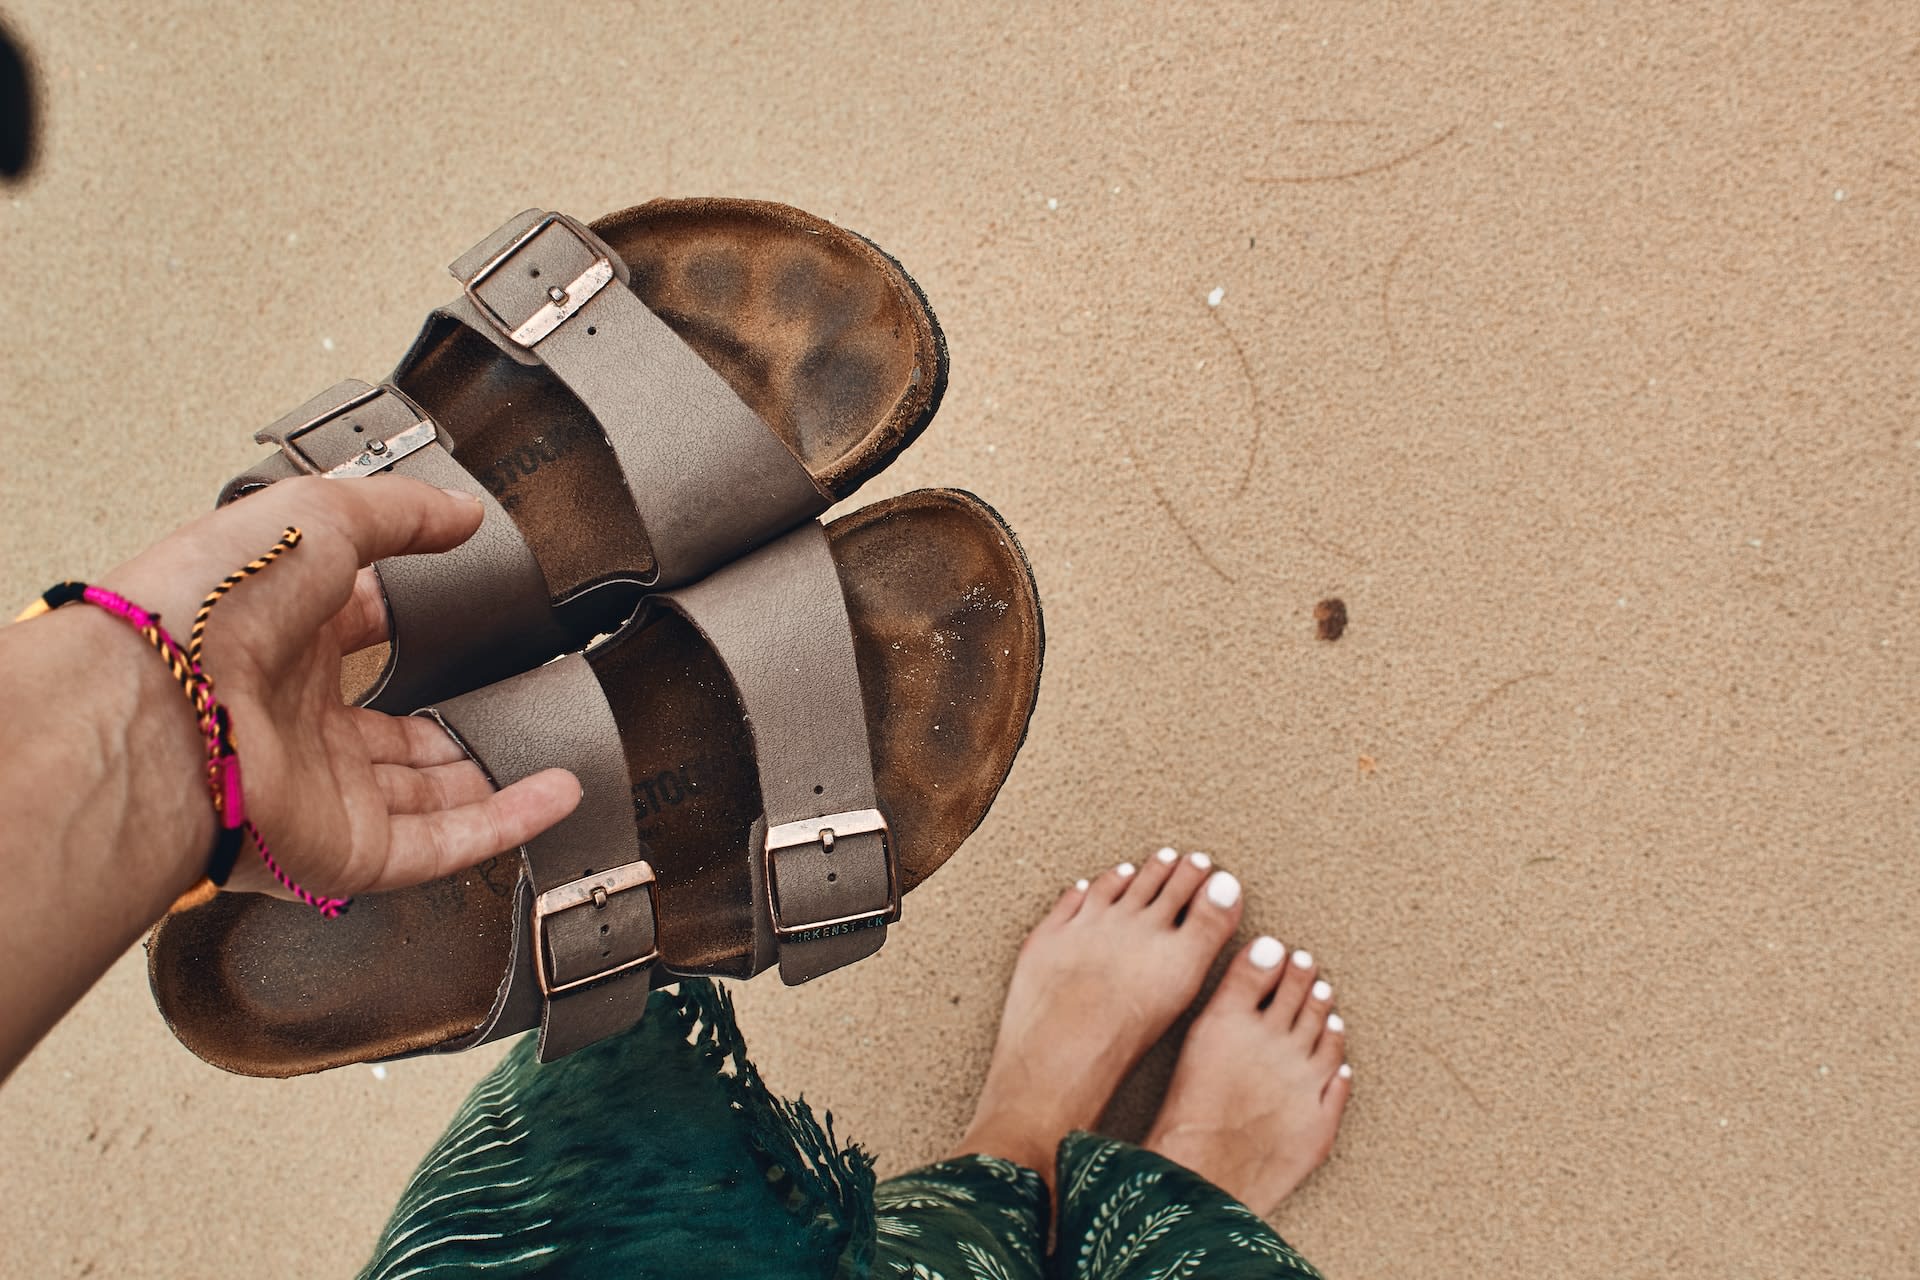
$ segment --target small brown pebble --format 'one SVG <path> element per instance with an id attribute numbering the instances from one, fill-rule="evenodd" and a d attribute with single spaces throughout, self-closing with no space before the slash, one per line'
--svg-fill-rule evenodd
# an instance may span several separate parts
<path id="1" fill-rule="evenodd" d="M 1315 605 L 1314 614 L 1318 638 L 1327 641 L 1337 641 L 1344 633 L 1348 621 L 1347 608 L 1340 598 L 1326 598 Z"/>

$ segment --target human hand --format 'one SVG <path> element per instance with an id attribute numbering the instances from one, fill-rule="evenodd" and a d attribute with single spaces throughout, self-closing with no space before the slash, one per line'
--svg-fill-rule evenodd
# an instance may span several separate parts
<path id="1" fill-rule="evenodd" d="M 389 556 L 443 551 L 460 544 L 479 527 L 482 511 L 474 499 L 402 477 L 380 476 L 351 481 L 299 478 L 278 483 L 187 524 L 100 581 L 163 618 L 179 640 L 205 593 L 231 571 L 266 551 L 289 525 L 303 531 L 301 543 L 237 586 L 212 610 L 202 663 L 231 716 L 248 811 L 286 872 L 313 894 L 338 897 L 411 885 L 446 875 L 523 843 L 572 812 L 580 794 L 578 782 L 562 769 L 547 770 L 496 792 L 483 772 L 435 722 L 347 706 L 340 695 L 341 656 L 388 639 L 387 608 L 369 564 Z M 260 858 L 244 848 L 227 887 L 281 893 Z M 179 785 L 204 792 L 203 759 Z"/>

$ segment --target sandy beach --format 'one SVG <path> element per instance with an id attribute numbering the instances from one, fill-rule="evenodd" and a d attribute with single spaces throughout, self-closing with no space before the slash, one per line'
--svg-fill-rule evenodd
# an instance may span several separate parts
<path id="1" fill-rule="evenodd" d="M 662 195 L 738 194 L 793 203 L 874 238 L 924 285 L 952 344 L 952 387 L 936 424 L 856 502 L 931 484 L 973 489 L 1007 515 L 1032 557 L 1047 615 L 1047 671 L 1030 739 L 994 811 L 870 962 L 795 990 L 770 977 L 737 989 L 743 1026 L 772 1085 L 822 1106 L 892 1174 L 943 1154 L 969 1115 L 1018 940 L 1065 882 L 1167 843 L 1208 852 L 1247 883 L 1248 924 L 1318 956 L 1350 1025 L 1357 1094 L 1334 1155 L 1275 1221 L 1331 1277 L 1910 1276 L 1920 1272 L 1920 621 L 1920 171 L 1917 14 L 1904 5 L 1545 5 L 1524 21 L 1465 6 L 754 6 L 233 6 L 225 11 L 13 0 L 3 14 L 43 74 L 44 153 L 30 180 L 0 192 L 3 600 L 102 569 L 210 503 L 221 481 L 257 457 L 251 433 L 342 377 L 381 378 L 454 283 L 442 267 L 515 211 L 538 204 L 591 217 Z M 419 1156 L 498 1051 L 271 1083 L 223 1075 L 178 1047 L 153 1009 L 138 952 L 128 955 L 0 1092 L 0 1276 L 237 1277 L 351 1275 Z M 1173 1059 L 1162 1044 L 1113 1108 L 1112 1131 L 1138 1133 Z M 1315 608 L 1338 598 L 1348 623 L 1322 640 Z"/>

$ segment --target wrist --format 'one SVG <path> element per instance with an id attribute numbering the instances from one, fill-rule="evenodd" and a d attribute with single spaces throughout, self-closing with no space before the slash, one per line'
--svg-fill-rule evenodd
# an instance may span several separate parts
<path id="1" fill-rule="evenodd" d="M 0 899 L 0 969 L 13 981 L 0 1020 L 0 1078 L 191 883 L 208 850 L 214 824 L 191 707 L 157 654 L 120 621 L 89 605 L 74 605 L 0 630 L 0 805 L 9 820 L 0 826 L 0 871 L 8 890 Z"/>
<path id="2" fill-rule="evenodd" d="M 71 869 L 98 864 L 103 875 L 122 886 L 118 896 L 140 916 L 136 928 L 152 921 L 202 873 L 216 824 L 205 778 L 205 751 L 191 704 L 162 657 L 126 623 L 91 605 L 75 604 L 7 630 L 8 660 L 32 685 L 11 712 L 33 727 L 12 739 L 39 759 L 24 763 L 29 775 L 44 768 L 54 786 L 44 796 L 62 862 Z"/>

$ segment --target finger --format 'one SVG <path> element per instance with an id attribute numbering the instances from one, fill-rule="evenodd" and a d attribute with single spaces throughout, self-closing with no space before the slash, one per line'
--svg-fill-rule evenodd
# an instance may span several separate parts
<path id="1" fill-rule="evenodd" d="M 203 517 L 107 576 L 106 583 L 170 617 L 190 618 L 202 593 L 235 566 L 264 551 L 286 527 L 302 530 L 302 545 L 283 558 L 285 565 L 251 578 L 244 592 L 245 610 L 273 620 L 274 636 L 305 636 L 330 622 L 348 605 L 358 587 L 355 571 L 379 559 L 404 554 L 443 551 L 461 543 L 478 528 L 483 514 L 478 499 L 403 477 L 385 475 L 347 481 L 301 476 L 275 483 Z"/>
<path id="2" fill-rule="evenodd" d="M 469 759 L 460 744 L 432 717 L 423 715 L 395 716 L 363 708 L 346 708 L 361 736 L 369 759 L 376 764 L 388 764 L 424 768 Z"/>
<path id="3" fill-rule="evenodd" d="M 419 768 L 395 764 L 377 764 L 374 771 L 390 814 L 426 814 L 483 801 L 494 792 L 494 786 L 475 762 L 464 759 L 451 763 Z"/>
<path id="4" fill-rule="evenodd" d="M 342 653 L 351 654 L 389 639 L 389 614 L 384 592 L 377 574 L 371 567 L 362 567 L 357 571 L 351 597 L 336 616 L 335 623 Z"/>
<path id="5" fill-rule="evenodd" d="M 322 522 L 346 538 L 357 552 L 357 566 L 364 566 L 392 556 L 441 552 L 461 544 L 479 528 L 483 513 L 478 499 L 468 494 L 441 489 L 412 478 L 387 474 L 347 482 L 291 480 L 268 488 L 266 495 L 287 489 L 288 524 L 300 524 L 303 512 L 309 520 Z"/>
<path id="6" fill-rule="evenodd" d="M 369 891 L 392 890 L 449 875 L 524 843 L 572 813 L 582 795 L 578 781 L 565 770 L 550 769 L 526 778 L 477 802 L 428 814 L 395 815 L 391 821 L 390 857 Z"/>

